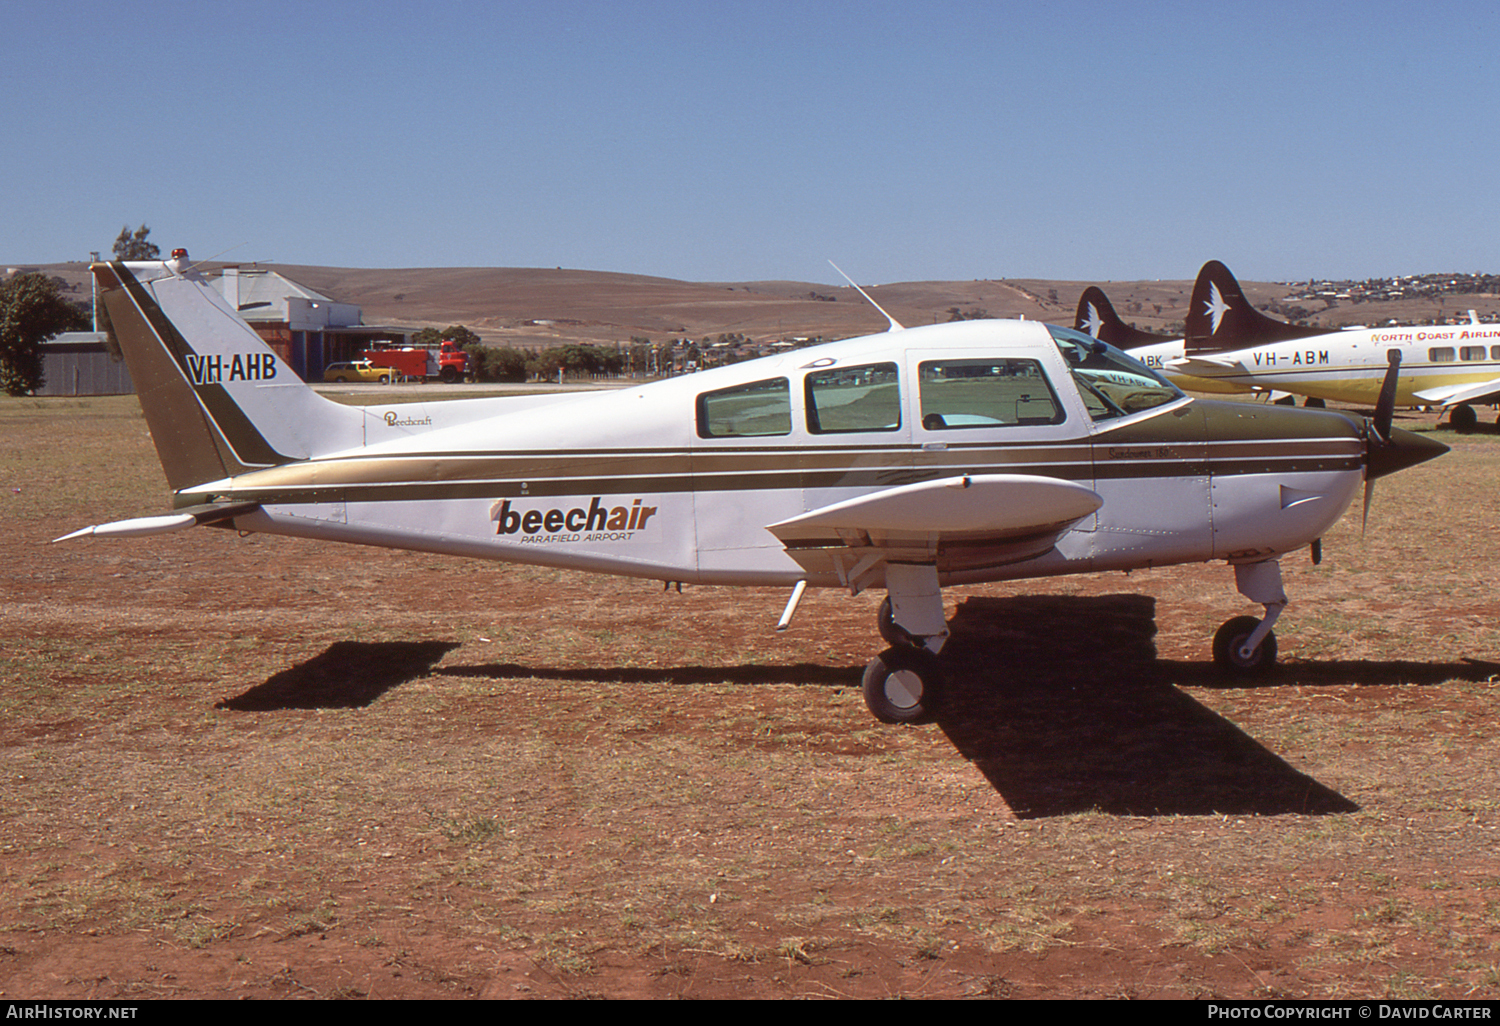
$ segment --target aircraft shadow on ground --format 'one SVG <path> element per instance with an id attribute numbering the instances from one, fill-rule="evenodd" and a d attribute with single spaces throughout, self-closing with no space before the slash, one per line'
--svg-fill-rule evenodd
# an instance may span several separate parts
<path id="1" fill-rule="evenodd" d="M 344 641 L 335 643 L 315 658 L 280 672 L 238 696 L 220 701 L 215 708 L 243 711 L 268 711 L 294 709 L 364 708 L 386 692 L 406 682 L 429 675 L 446 653 L 458 647 L 459 643 L 434 641 L 368 643 Z"/>
<path id="2" fill-rule="evenodd" d="M 861 668 L 837 667 L 809 663 L 787 664 L 747 664 L 735 666 L 592 667 L 583 668 L 534 666 L 511 663 L 491 663 L 471 666 L 445 666 L 442 672 L 447 676 L 636 684 L 659 684 L 687 686 L 724 683 L 754 685 L 770 682 L 841 687 L 858 686 Z"/>
<path id="3" fill-rule="evenodd" d="M 1355 811 L 1357 804 L 1294 768 L 1232 724 L 1173 685 L 1246 688 L 1257 684 L 1224 681 L 1210 662 L 1170 662 L 1156 658 L 1154 599 L 1141 595 L 1079 596 L 1035 595 L 1006 598 L 971 597 L 960 604 L 943 658 L 950 687 L 936 721 L 961 753 L 975 763 L 1019 817 L 1031 818 L 1091 811 L 1133 815 L 1325 814 Z M 1318 685 L 1428 684 L 1456 678 L 1483 680 L 1500 669 L 1493 663 L 1344 662 L 1295 664 L 1268 681 Z"/>
<path id="4" fill-rule="evenodd" d="M 1093 811 L 1122 815 L 1325 814 L 1356 811 L 1356 804 L 1295 768 L 1177 687 L 1240 688 L 1259 684 L 1222 679 L 1210 662 L 1163 661 L 1155 655 L 1155 600 L 1142 595 L 1076 596 L 1036 595 L 1004 598 L 972 597 L 960 602 L 941 661 L 950 684 L 936 723 L 963 757 L 971 760 L 1019 817 L 1034 818 Z M 368 643 L 344 641 L 215 706 L 238 711 L 364 707 L 399 685 L 429 675 L 458 643 L 439 641 Z M 556 667 L 498 663 L 441 667 L 448 677 L 681 685 L 786 683 L 827 687 L 858 687 L 860 668 L 805 663 L 646 667 Z M 1500 675 L 1500 663 L 1466 660 L 1460 663 L 1345 661 L 1301 662 L 1284 667 L 1269 682 L 1312 686 L 1430 685 L 1453 679 L 1483 681 Z"/>

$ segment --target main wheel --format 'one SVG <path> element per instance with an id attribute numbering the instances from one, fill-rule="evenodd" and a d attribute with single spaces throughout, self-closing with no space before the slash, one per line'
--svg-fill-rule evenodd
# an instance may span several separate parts
<path id="1" fill-rule="evenodd" d="M 1471 433 L 1477 425 L 1477 414 L 1470 405 L 1461 405 L 1453 408 L 1449 415 L 1449 426 L 1458 433 Z"/>
<path id="2" fill-rule="evenodd" d="M 1213 643 L 1213 656 L 1215 664 L 1222 672 L 1241 677 L 1266 675 L 1274 668 L 1277 656 L 1277 645 L 1274 632 L 1268 633 L 1254 652 L 1247 659 L 1239 650 L 1262 621 L 1250 615 L 1231 619 L 1222 625 L 1216 633 Z"/>
<path id="3" fill-rule="evenodd" d="M 886 650 L 868 664 L 864 673 L 862 691 L 868 708 L 877 719 L 885 723 L 917 723 L 928 719 L 936 710 L 943 684 L 936 657 L 925 649 L 899 644 Z"/>
<path id="4" fill-rule="evenodd" d="M 894 622 L 892 603 L 888 595 L 879 608 L 877 619 L 877 629 L 882 639 L 889 645 L 895 647 L 917 647 L 917 642 Z"/>

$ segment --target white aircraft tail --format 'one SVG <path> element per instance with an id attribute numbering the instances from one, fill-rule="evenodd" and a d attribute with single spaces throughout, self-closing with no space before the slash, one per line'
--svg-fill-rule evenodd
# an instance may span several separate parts
<path id="1" fill-rule="evenodd" d="M 204 279 L 189 267 L 185 252 L 178 250 L 170 261 L 93 264 L 102 310 L 126 361 L 166 475 L 174 491 L 363 444 L 363 411 L 324 399 L 305 384 Z"/>

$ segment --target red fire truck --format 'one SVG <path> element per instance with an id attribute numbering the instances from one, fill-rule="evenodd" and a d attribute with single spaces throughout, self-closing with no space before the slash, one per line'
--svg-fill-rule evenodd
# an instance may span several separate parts
<path id="1" fill-rule="evenodd" d="M 391 368 L 402 377 L 418 380 L 439 380 L 448 383 L 463 381 L 469 374 L 469 356 L 452 340 L 443 340 L 438 348 L 400 347 L 379 347 L 365 350 L 361 355 L 375 366 Z"/>

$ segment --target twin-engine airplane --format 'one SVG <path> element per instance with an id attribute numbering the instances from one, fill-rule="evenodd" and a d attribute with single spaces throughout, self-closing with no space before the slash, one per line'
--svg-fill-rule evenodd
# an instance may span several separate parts
<path id="1" fill-rule="evenodd" d="M 1375 403 L 1394 352 L 1401 362 L 1395 401 L 1398 406 L 1432 405 L 1451 408 L 1450 421 L 1458 430 L 1470 430 L 1478 419 L 1470 404 L 1500 403 L 1500 324 L 1481 324 L 1471 313 L 1470 324 L 1325 330 L 1280 322 L 1255 310 L 1225 265 L 1212 260 L 1200 270 L 1185 320 L 1185 339 L 1164 341 L 1122 324 L 1101 291 L 1092 286 L 1080 300 L 1077 323 L 1096 326 L 1090 333 L 1157 367 L 1182 388 L 1215 392 L 1258 389 L 1352 403 Z"/>
<path id="2" fill-rule="evenodd" d="M 785 586 L 793 591 L 778 628 L 788 624 L 806 586 L 886 589 L 878 630 L 890 645 L 866 667 L 863 693 L 874 715 L 890 723 L 930 717 L 943 693 L 938 654 L 946 639 L 943 586 L 1216 560 L 1232 564 L 1239 592 L 1266 607 L 1265 618 L 1232 618 L 1214 640 L 1215 659 L 1231 671 L 1256 672 L 1275 662 L 1273 623 L 1285 604 L 1278 557 L 1319 540 L 1368 481 L 1440 455 L 1446 447 L 1390 425 L 1390 401 L 1383 401 L 1373 421 L 1325 411 L 1194 400 L 1124 353 L 1074 330 L 1035 322 L 980 320 L 889 331 L 613 392 L 527 398 L 465 399 L 373 408 L 344 407 L 319 396 L 293 374 L 178 252 L 167 262 L 94 264 L 101 301 L 127 361 L 174 497 L 176 513 L 85 528 L 66 536 L 154 534 L 202 525 L 702 584 Z"/>

